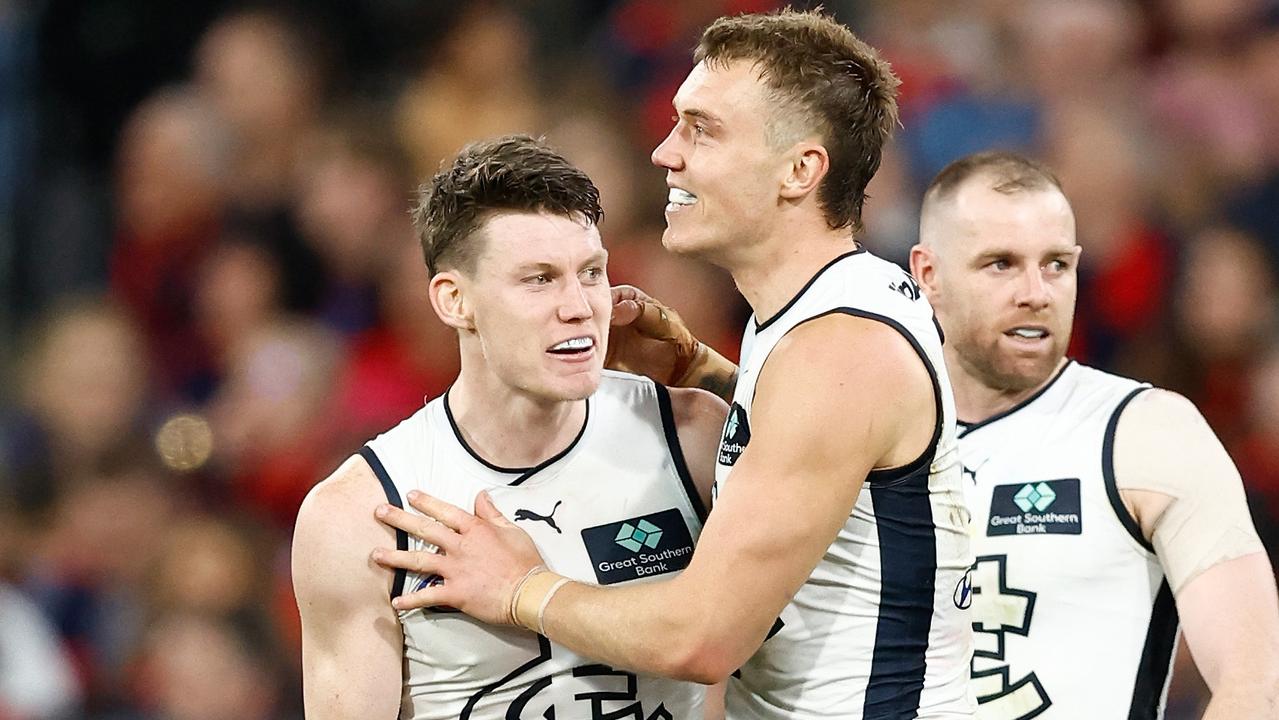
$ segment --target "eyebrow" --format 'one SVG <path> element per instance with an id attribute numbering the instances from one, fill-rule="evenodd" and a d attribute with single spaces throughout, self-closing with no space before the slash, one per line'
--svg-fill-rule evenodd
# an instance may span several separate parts
<path id="1" fill-rule="evenodd" d="M 717 127 L 722 127 L 723 123 L 720 118 L 706 111 L 695 108 L 691 108 L 676 112 L 684 116 L 703 120 Z"/>
<path id="2" fill-rule="evenodd" d="M 1027 253 L 1009 248 L 996 248 L 983 252 L 973 258 L 974 262 L 981 262 L 1003 257 L 1030 257 Z M 1040 258 L 1057 258 L 1073 254 L 1073 248 L 1056 248 L 1045 251 Z"/>
<path id="3" fill-rule="evenodd" d="M 558 270 L 558 266 L 554 263 L 542 262 L 531 262 L 520 265 L 516 268 L 516 272 L 520 273 L 531 272 L 554 272 Z M 601 249 L 584 260 L 581 264 L 583 266 L 594 264 L 601 264 L 606 262 L 608 257 L 608 253 L 606 249 Z"/>

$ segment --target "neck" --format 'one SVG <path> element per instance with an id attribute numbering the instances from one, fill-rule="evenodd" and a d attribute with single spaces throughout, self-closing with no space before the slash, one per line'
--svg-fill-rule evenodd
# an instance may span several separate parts
<path id="1" fill-rule="evenodd" d="M 990 386 L 965 368 L 962 360 L 956 357 L 949 345 L 943 350 L 947 368 L 952 370 L 950 376 L 956 404 L 956 413 L 959 420 L 968 423 L 980 423 L 1008 410 L 1029 399 L 1054 380 L 1068 361 L 1065 357 L 1061 358 L 1046 379 L 1031 388 L 1020 390 L 1010 390 Z"/>
<path id="2" fill-rule="evenodd" d="M 815 222 L 790 225 L 784 236 L 774 236 L 743 250 L 727 267 L 739 290 L 750 305 L 758 321 L 762 322 L 772 317 L 797 295 L 816 273 L 838 256 L 857 248 L 848 229 L 831 230 L 819 216 Z"/>
<path id="3" fill-rule="evenodd" d="M 499 467 L 519 468 L 536 466 L 565 450 L 581 432 L 586 415 L 586 400 L 555 401 L 539 398 L 500 382 L 488 372 L 469 372 L 465 365 L 449 392 L 448 401 L 454 420 L 467 444 L 483 459 Z"/>

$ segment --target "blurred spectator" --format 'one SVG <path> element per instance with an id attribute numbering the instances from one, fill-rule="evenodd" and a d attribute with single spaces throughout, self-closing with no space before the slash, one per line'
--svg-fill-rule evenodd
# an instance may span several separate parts
<path id="1" fill-rule="evenodd" d="M 324 51 L 329 43 L 301 19 L 267 10 L 233 12 L 218 19 L 205 34 L 195 52 L 195 84 L 200 94 L 209 100 L 229 139 L 224 227 L 230 234 L 260 243 L 282 262 L 282 301 L 289 310 L 308 311 L 313 308 L 327 281 L 315 252 L 302 241 L 293 205 L 298 188 L 298 169 L 307 139 L 316 123 L 328 79 Z"/>
<path id="2" fill-rule="evenodd" d="M 140 720 L 264 720 L 301 716 L 284 706 L 283 678 L 273 649 L 257 627 L 245 621 L 187 612 L 179 612 L 164 617 L 150 628 L 139 660 L 134 688 L 145 713 L 134 715 Z"/>
<path id="3" fill-rule="evenodd" d="M 381 322 L 352 339 L 349 354 L 338 375 L 336 390 L 339 416 L 344 424 L 340 435 L 347 448 L 353 448 L 421 408 L 426 399 L 443 393 L 458 374 L 457 332 L 440 321 L 431 306 L 427 294 L 428 275 L 420 246 L 414 242 L 386 242 L 392 253 L 384 267 L 378 288 Z"/>
<path id="4" fill-rule="evenodd" d="M 312 485 L 329 472 L 350 448 L 336 448 L 334 441 L 342 419 L 334 415 L 333 387 L 340 349 L 335 337 L 312 321 L 293 318 L 278 321 L 241 339 L 232 350 L 227 374 L 210 408 L 217 468 L 227 480 L 227 494 L 241 508 L 280 528 L 290 528 L 303 498 Z"/>
<path id="5" fill-rule="evenodd" d="M 38 536 L 25 585 L 54 624 L 75 661 L 78 678 L 87 691 L 88 710 L 99 711 L 116 707 L 123 702 L 122 685 L 128 660 L 140 636 L 145 620 L 145 599 L 142 595 L 146 573 L 174 506 L 172 488 L 147 448 L 125 448 L 95 471 L 81 476 L 62 488 L 46 529 Z"/>
<path id="6" fill-rule="evenodd" d="M 73 716 L 80 701 L 80 692 L 73 668 L 63 650 L 60 640 L 38 607 L 12 587 L 0 581 L 0 616 L 6 621 L 0 624 L 0 718 L 12 718 L 24 720 L 51 720 Z"/>
<path id="7" fill-rule="evenodd" d="M 229 191 L 234 205 L 252 212 L 269 213 L 288 202 L 292 186 L 294 168 L 307 130 L 313 125 L 320 105 L 323 82 L 321 60 L 316 54 L 317 46 L 306 42 L 295 24 L 283 17 L 260 9 L 222 16 L 204 35 L 195 53 L 197 87 L 206 95 L 228 128 L 232 144 Z"/>
<path id="8" fill-rule="evenodd" d="M 132 311 L 146 335 L 159 390 L 177 397 L 199 397 L 198 384 L 205 370 L 206 353 L 191 323 L 191 303 L 198 270 L 216 240 L 221 222 L 227 155 L 223 131 L 210 115 L 210 107 L 188 88 L 175 88 L 158 93 L 142 104 L 129 120 L 119 146 L 117 193 L 118 217 L 115 245 L 111 260 L 111 287 L 118 298 Z"/>
<path id="9" fill-rule="evenodd" d="M 279 260 L 265 247 L 253 240 L 234 236 L 225 236 L 201 266 L 193 293 L 194 314 L 193 328 L 206 352 L 203 358 L 205 372 L 212 378 L 220 378 L 225 372 L 238 343 L 274 322 L 282 314 L 282 271 Z"/>
<path id="10" fill-rule="evenodd" d="M 1274 431 L 1279 425 L 1279 328 L 1275 328 L 1270 337 L 1269 347 L 1260 355 L 1249 380 L 1246 395 L 1248 399 L 1247 429 L 1240 440 L 1231 448 L 1239 465 L 1251 502 L 1258 529 L 1264 541 L 1272 548 L 1279 546 L 1279 434 Z M 1272 562 L 1279 560 L 1272 552 Z"/>
<path id="11" fill-rule="evenodd" d="M 1229 227 L 1210 227 L 1197 235 L 1187 249 L 1187 260 L 1175 303 L 1178 333 L 1185 345 L 1177 356 L 1183 379 L 1175 385 L 1194 400 L 1223 441 L 1229 445 L 1238 439 L 1247 416 L 1248 368 L 1259 356 L 1279 320 L 1276 316 L 1274 271 L 1267 263 L 1264 252 L 1254 238 Z"/>
<path id="12" fill-rule="evenodd" d="M 1117 112 L 1100 113 L 1095 107 L 1080 104 L 1058 113 L 1047 126 L 1046 151 L 1074 208 L 1078 238 L 1084 252 L 1080 266 L 1079 299 L 1071 348 L 1074 357 L 1108 367 L 1116 367 L 1126 344 L 1155 332 L 1168 301 L 1177 260 L 1171 241 L 1154 223 L 1148 189 L 1150 168 L 1142 159 L 1149 159 L 1135 121 Z"/>
<path id="13" fill-rule="evenodd" d="M 8 449 L 9 466 L 16 468 L 47 463 L 48 469 L 44 474 L 55 484 L 89 473 L 143 432 L 148 396 L 146 352 L 139 329 L 116 305 L 93 298 L 71 299 L 49 313 L 48 318 L 38 327 L 23 360 L 23 404 L 34 427 L 25 433 L 21 432 Z"/>
<path id="14" fill-rule="evenodd" d="M 505 3 L 479 0 L 461 6 L 454 26 L 400 94 L 395 111 L 397 135 L 410 153 L 416 177 L 429 177 L 436 172 L 441 161 L 473 139 L 519 131 L 541 136 L 543 111 L 531 71 L 529 30 L 518 15 Z"/>
<path id="15" fill-rule="evenodd" d="M 383 119 L 374 108 L 348 110 L 317 131 L 306 147 L 300 166 L 298 214 L 306 239 L 323 261 L 329 282 L 321 297 L 318 314 L 332 329 L 349 334 L 370 328 L 377 320 L 377 282 L 401 243 L 415 238 L 406 208 L 413 186 L 407 159 Z"/>

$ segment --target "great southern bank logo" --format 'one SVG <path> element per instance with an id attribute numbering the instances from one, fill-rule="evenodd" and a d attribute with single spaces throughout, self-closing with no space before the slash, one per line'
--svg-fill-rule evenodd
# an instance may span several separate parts
<path id="1" fill-rule="evenodd" d="M 1021 535 L 1082 534 L 1082 515 L 1079 478 L 1060 479 L 999 485 L 992 488 L 990 512 L 986 534 L 990 536 Z"/>
<path id="2" fill-rule="evenodd" d="M 687 567 L 693 554 L 693 542 L 686 519 L 676 507 L 656 512 L 584 529 L 581 535 L 598 582 L 605 585 L 674 572 Z"/>
<path id="3" fill-rule="evenodd" d="M 660 542 L 662 535 L 662 529 L 644 519 L 640 519 L 634 526 L 627 522 L 622 523 L 615 540 L 617 544 L 633 552 L 639 552 L 644 546 L 654 550 Z"/>
<path id="4" fill-rule="evenodd" d="M 722 435 L 717 455 L 717 460 L 720 465 L 733 466 L 749 442 L 750 436 L 749 422 L 745 409 L 735 401 L 731 407 Z"/>

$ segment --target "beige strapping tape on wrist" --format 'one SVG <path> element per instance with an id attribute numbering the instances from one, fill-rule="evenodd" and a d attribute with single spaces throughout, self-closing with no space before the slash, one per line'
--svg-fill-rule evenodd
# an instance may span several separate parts
<path id="1" fill-rule="evenodd" d="M 543 634 L 544 628 L 543 622 L 547 604 L 555 593 L 570 580 L 548 570 L 543 565 L 533 569 L 517 587 L 512 602 L 512 618 L 515 624 Z"/>

